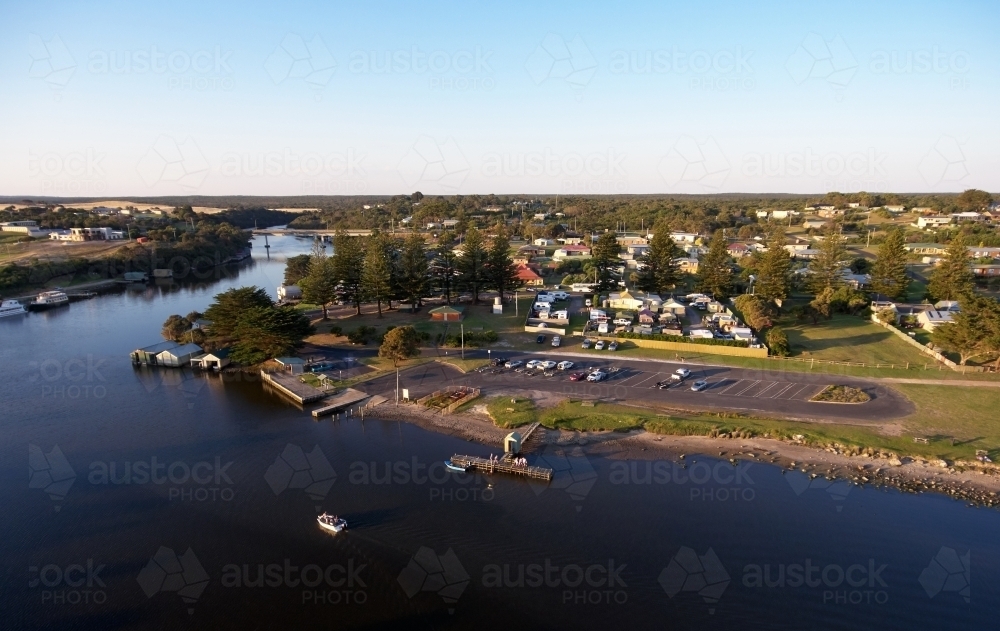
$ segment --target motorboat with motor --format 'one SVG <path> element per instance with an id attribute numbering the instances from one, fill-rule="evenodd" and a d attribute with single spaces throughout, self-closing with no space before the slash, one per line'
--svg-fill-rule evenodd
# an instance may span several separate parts
<path id="1" fill-rule="evenodd" d="M 450 460 L 446 460 L 444 463 L 446 468 L 451 471 L 458 472 L 466 473 L 468 471 L 467 467 L 460 466 L 455 464 Z"/>
<path id="2" fill-rule="evenodd" d="M 325 512 L 317 517 L 317 521 L 321 528 L 330 532 L 338 533 L 347 529 L 347 524 L 346 520 Z"/>
<path id="3" fill-rule="evenodd" d="M 40 293 L 33 302 L 29 303 L 29 308 L 33 310 L 42 310 L 69 305 L 69 297 L 62 291 L 55 290 Z"/>
<path id="4" fill-rule="evenodd" d="M 13 316 L 27 313 L 26 307 L 16 300 L 3 300 L 0 304 L 0 317 Z"/>

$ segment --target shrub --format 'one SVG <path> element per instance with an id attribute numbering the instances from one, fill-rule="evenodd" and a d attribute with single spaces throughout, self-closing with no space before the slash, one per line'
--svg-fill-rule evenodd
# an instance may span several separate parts
<path id="1" fill-rule="evenodd" d="M 766 341 L 771 353 L 777 356 L 784 357 L 790 355 L 790 350 L 787 336 L 783 330 L 779 328 L 773 328 L 766 334 Z"/>

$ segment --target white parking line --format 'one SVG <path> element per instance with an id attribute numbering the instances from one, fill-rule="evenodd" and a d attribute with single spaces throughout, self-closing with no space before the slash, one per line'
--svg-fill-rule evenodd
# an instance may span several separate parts
<path id="1" fill-rule="evenodd" d="M 731 389 L 743 382 L 744 380 L 740 379 L 729 386 L 717 394 L 724 395 Z"/>
<path id="2" fill-rule="evenodd" d="M 782 382 L 772 382 L 771 384 L 766 387 L 754 396 L 758 398 L 759 398 L 765 393 L 781 383 Z"/>
<path id="3" fill-rule="evenodd" d="M 781 397 L 790 400 L 795 398 L 804 390 L 810 386 L 810 384 L 801 384 L 799 388 L 797 388 L 790 394 L 786 397 Z"/>
<path id="4" fill-rule="evenodd" d="M 648 382 L 655 379 L 661 373 L 652 373 L 649 377 L 637 383 L 632 385 L 631 387 L 639 387 Z"/>
<path id="5" fill-rule="evenodd" d="M 640 371 L 636 370 L 631 374 L 624 379 L 620 381 L 620 383 L 624 383 L 640 375 L 645 374 L 647 374 L 642 371 Z"/>
<path id="6" fill-rule="evenodd" d="M 793 382 L 788 384 L 783 388 L 779 391 L 766 398 L 770 398 L 772 399 L 779 398 L 786 392 L 799 384 Z"/>
<path id="7" fill-rule="evenodd" d="M 738 392 L 736 392 L 734 396 L 740 396 L 744 393 L 761 383 L 761 381 L 759 380 L 755 380 L 751 385 L 745 388 L 744 388 Z"/>

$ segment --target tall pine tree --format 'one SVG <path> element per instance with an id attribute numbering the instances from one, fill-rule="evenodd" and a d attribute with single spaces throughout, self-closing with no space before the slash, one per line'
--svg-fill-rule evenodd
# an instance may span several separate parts
<path id="1" fill-rule="evenodd" d="M 615 232 L 604 232 L 592 245 L 592 260 L 596 271 L 597 281 L 596 291 L 608 291 L 617 287 L 617 282 L 613 277 L 613 269 L 621 264 L 619 256 L 620 249 Z"/>
<path id="2" fill-rule="evenodd" d="M 809 271 L 808 284 L 811 290 L 818 297 L 827 290 L 831 291 L 844 284 L 843 271 L 850 260 L 843 237 L 839 234 L 830 234 L 820 243 L 818 255 L 809 263 Z"/>
<path id="3" fill-rule="evenodd" d="M 484 238 L 481 232 L 472 226 L 466 231 L 461 248 L 461 255 L 456 261 L 462 281 L 472 292 L 474 305 L 479 303 L 479 294 L 483 287 L 488 281 L 486 274 L 487 252 Z"/>
<path id="4" fill-rule="evenodd" d="M 710 294 L 718 300 L 723 300 L 731 294 L 733 282 L 733 274 L 727 247 L 727 243 L 722 230 L 718 230 L 711 239 L 708 253 L 699 261 L 697 277 L 698 281 L 697 286 L 699 290 Z"/>
<path id="5" fill-rule="evenodd" d="M 397 262 L 397 272 L 395 276 L 397 287 L 397 293 L 408 301 L 411 307 L 411 312 L 420 305 L 422 299 L 427 296 L 429 288 L 429 265 L 424 237 L 420 233 L 414 232 L 405 238 Z"/>
<path id="6" fill-rule="evenodd" d="M 335 275 L 340 284 L 339 288 L 344 302 L 354 304 L 357 315 L 361 315 L 361 305 L 364 300 L 362 288 L 362 273 L 365 256 L 364 241 L 359 237 L 353 237 L 340 230 L 333 238 L 334 252 L 331 258 Z"/>
<path id="7" fill-rule="evenodd" d="M 638 272 L 637 288 L 643 291 L 661 294 L 673 290 L 680 280 L 680 273 L 675 260 L 681 254 L 670 235 L 669 229 L 666 222 L 658 222 L 653 229 L 653 236 L 650 241 L 648 252 L 638 260 L 642 267 Z"/>
<path id="8" fill-rule="evenodd" d="M 873 291 L 891 300 L 900 301 L 906 298 L 909 286 L 909 279 L 906 273 L 906 264 L 907 254 L 904 235 L 901 229 L 896 228 L 889 231 L 879 248 L 876 260 L 871 272 L 871 287 Z"/>
<path id="9" fill-rule="evenodd" d="M 309 258 L 306 276 L 299 281 L 304 301 L 322 306 L 324 320 L 328 319 L 328 304 L 336 299 L 338 281 L 332 260 L 326 254 L 322 241 L 318 239 L 314 242 L 312 253 Z"/>
<path id="10" fill-rule="evenodd" d="M 382 317 L 382 303 L 390 298 L 392 290 L 392 267 L 385 241 L 385 237 L 376 231 L 367 241 L 362 272 L 362 293 L 367 301 L 375 302 L 377 306 L 378 318 Z"/>
<path id="11" fill-rule="evenodd" d="M 974 288 L 974 278 L 971 268 L 970 258 L 964 239 L 961 235 L 956 235 L 949 244 L 944 256 L 932 273 L 927 288 L 930 295 L 935 301 L 946 300 L 957 300 L 971 293 Z"/>
<path id="12" fill-rule="evenodd" d="M 498 225 L 496 235 L 491 241 L 486 254 L 486 276 L 488 280 L 488 287 L 497 291 L 503 301 L 506 293 L 518 286 L 517 269 L 510 254 L 510 246 L 509 237 L 503 225 Z"/>
<path id="13" fill-rule="evenodd" d="M 755 285 L 754 293 L 769 301 L 782 301 L 788 297 L 790 289 L 790 273 L 791 261 L 789 253 L 785 248 L 785 242 L 784 233 L 780 230 L 775 232 L 769 240 L 767 245 L 768 249 L 761 260 Z"/>

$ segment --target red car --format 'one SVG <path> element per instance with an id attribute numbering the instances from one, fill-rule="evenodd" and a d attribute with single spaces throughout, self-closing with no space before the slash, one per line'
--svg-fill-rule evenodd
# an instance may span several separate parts
<path id="1" fill-rule="evenodd" d="M 585 379 L 588 373 L 582 372 L 577 372 L 573 373 L 569 377 L 571 381 L 580 381 Z"/>

